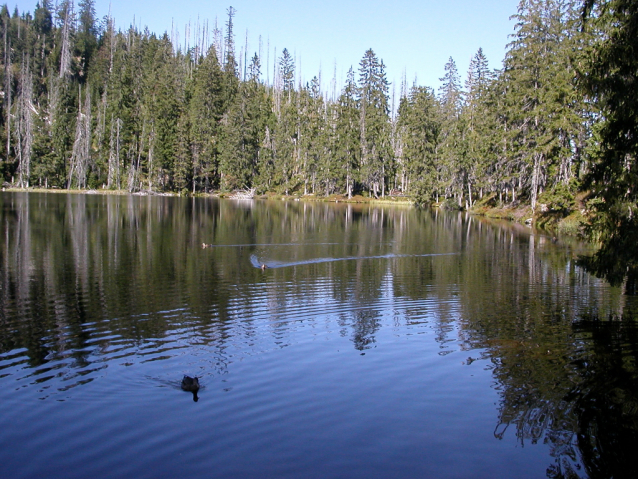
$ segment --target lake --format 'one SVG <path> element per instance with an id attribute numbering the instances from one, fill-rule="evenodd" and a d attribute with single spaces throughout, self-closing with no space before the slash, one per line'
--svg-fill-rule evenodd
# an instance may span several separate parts
<path id="1" fill-rule="evenodd" d="M 638 432 L 638 331 L 634 326 L 638 304 L 635 297 L 585 273 L 575 260 L 589 249 L 574 239 L 558 238 L 514 224 L 436 210 L 420 210 L 407 206 L 380 206 L 282 201 L 237 201 L 206 198 L 149 197 L 0 192 L 0 474 L 1 478 L 204 477 L 412 478 L 625 477 L 634 468 Z M 202 387 L 196 396 L 179 388 L 183 375 L 198 376 Z"/>

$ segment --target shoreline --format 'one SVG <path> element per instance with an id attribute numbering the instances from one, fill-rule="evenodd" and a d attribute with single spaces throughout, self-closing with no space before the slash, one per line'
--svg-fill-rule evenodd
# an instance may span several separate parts
<path id="1" fill-rule="evenodd" d="M 532 213 L 531 205 L 520 204 L 497 206 L 486 201 L 477 204 L 465 212 L 469 214 L 489 218 L 506 220 L 512 222 L 571 236 L 582 236 L 582 231 L 585 221 L 583 204 L 581 209 L 560 212 L 552 211 Z M 273 201 L 295 201 L 358 204 L 408 206 L 415 206 L 413 200 L 405 196 L 388 196 L 381 198 L 374 198 L 355 195 L 350 198 L 344 195 L 335 194 L 325 197 L 311 194 L 307 195 L 287 195 L 272 193 L 268 193 L 245 199 Z M 4 185 L 2 189 L 3 192 L 45 193 L 62 194 L 74 194 L 95 195 L 185 197 L 177 193 L 165 192 L 161 193 L 147 190 L 132 192 L 125 190 L 97 189 L 71 189 L 34 187 L 22 188 Z M 212 198 L 231 200 L 232 193 L 222 193 L 217 192 L 190 195 L 186 197 Z M 442 208 L 443 203 L 430 205 L 433 208 Z"/>

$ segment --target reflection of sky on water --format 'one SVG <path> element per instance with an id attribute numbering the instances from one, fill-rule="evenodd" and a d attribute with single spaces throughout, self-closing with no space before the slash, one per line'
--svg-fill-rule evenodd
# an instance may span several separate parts
<path id="1" fill-rule="evenodd" d="M 211 470 L 229 476 L 308 470 L 360 478 L 373 475 L 506 477 L 547 474 L 548 464 L 557 477 L 585 464 L 596 473 L 615 461 L 623 464 L 622 444 L 635 444 L 635 431 L 625 419 L 637 402 L 631 350 L 637 342 L 626 322 L 614 331 L 581 320 L 614 314 L 629 317 L 635 308 L 631 298 L 587 275 L 574 264 L 578 242 L 563 246 L 520 226 L 499 225 L 460 214 L 340 205 L 251 203 L 251 208 L 205 199 L 88 197 L 81 195 L 13 195 L 2 195 L 0 254 L 0 420 L 0 464 L 29 465 L 34 476 L 50 467 L 78 471 L 78 476 L 141 475 L 157 472 L 202 475 Z M 176 386 L 184 373 L 201 377 L 200 409 Z M 180 456 L 189 464 L 178 471 L 169 459 Z M 255 270 L 263 263 L 274 270 L 265 274 Z M 617 451 L 604 457 L 597 451 Z"/>

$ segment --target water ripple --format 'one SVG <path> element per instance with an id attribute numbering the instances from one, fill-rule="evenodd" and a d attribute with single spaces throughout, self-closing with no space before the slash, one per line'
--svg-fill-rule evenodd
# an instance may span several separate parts
<path id="1" fill-rule="evenodd" d="M 271 269 L 313 264 L 329 263 L 334 262 L 359 260 L 382 259 L 421 257 L 449 256 L 462 254 L 457 252 L 458 253 L 441 253 L 419 254 L 399 254 L 393 253 L 381 255 L 365 256 L 336 257 L 316 258 L 305 260 L 287 262 L 276 260 L 267 260 L 259 261 L 257 255 L 251 255 L 250 260 L 252 265 L 257 268 L 262 268 L 264 264 L 267 268 Z"/>

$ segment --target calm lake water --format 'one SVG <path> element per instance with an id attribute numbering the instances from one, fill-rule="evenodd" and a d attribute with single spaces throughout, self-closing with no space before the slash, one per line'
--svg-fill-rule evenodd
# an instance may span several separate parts
<path id="1" fill-rule="evenodd" d="M 314 203 L 117 196 L 3 193 L 0 200 L 0 478 L 80 477 L 213 477 L 404 478 L 627 477 L 635 467 L 638 442 L 638 334 L 632 323 L 638 309 L 636 298 L 585 273 L 574 261 L 586 248 L 574 240 L 552 238 L 522 227 L 458 214 L 393 207 Z M 198 400 L 179 388 L 183 374 L 200 376 Z"/>

